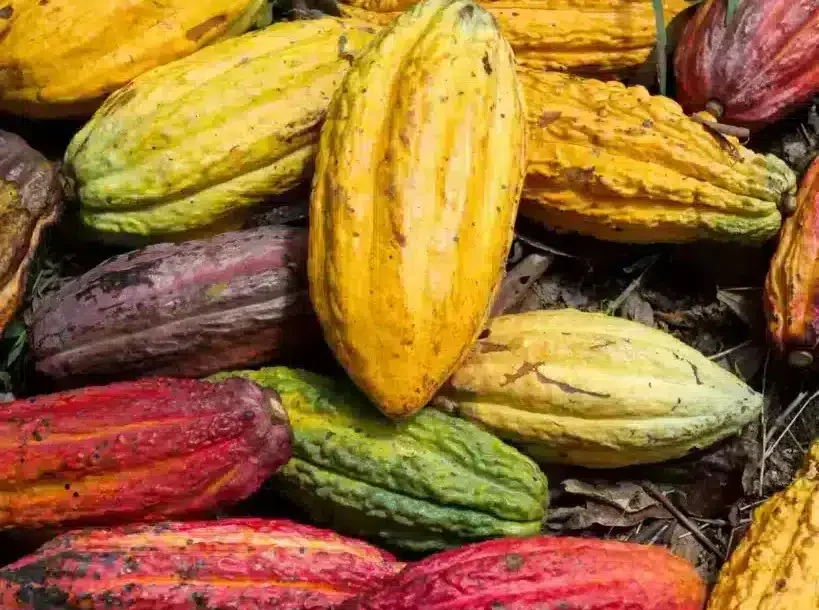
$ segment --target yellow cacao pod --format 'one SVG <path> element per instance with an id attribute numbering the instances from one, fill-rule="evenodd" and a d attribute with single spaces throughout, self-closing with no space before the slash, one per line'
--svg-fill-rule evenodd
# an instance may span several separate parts
<path id="1" fill-rule="evenodd" d="M 716 134 L 686 115 L 678 104 L 667 97 L 650 95 L 646 89 L 562 74 L 519 70 L 529 109 L 529 165 L 520 212 L 554 229 L 618 242 L 688 242 L 702 239 L 751 243 L 763 241 L 775 235 L 781 225 L 780 205 L 794 196 L 797 178 L 784 162 L 774 156 L 757 154 L 739 144 L 736 138 Z"/>
<path id="2" fill-rule="evenodd" d="M 622 318 L 568 309 L 516 313 L 492 319 L 472 352 L 442 389 L 435 402 L 487 428 L 500 437 L 517 444 L 538 461 L 606 468 L 657 462 L 680 457 L 695 448 L 703 448 L 736 432 L 760 414 L 763 397 L 729 372 L 667 333 Z"/>
<path id="3" fill-rule="evenodd" d="M 398 417 L 409 415 L 422 407 L 455 368 L 484 324 L 510 245 L 525 168 L 525 112 L 512 53 L 490 14 L 468 0 L 425 0 L 390 24 L 356 59 L 332 101 L 322 133 L 311 200 L 308 268 L 311 296 L 328 343 L 353 380 L 387 415 Z"/>
<path id="4" fill-rule="evenodd" d="M 656 23 L 651 1 L 644 0 L 518 0 L 484 0 L 480 4 L 497 19 L 504 36 L 511 45 L 520 64 L 539 70 L 566 71 L 583 74 L 626 74 L 644 63 L 656 46 Z M 342 15 L 385 26 L 399 14 L 414 4 L 416 0 L 348 0 L 339 4 Z M 663 0 L 666 26 L 692 3 L 687 0 Z"/>
<path id="5" fill-rule="evenodd" d="M 808 453 L 803 467 L 787 489 L 773 496 L 755 511 L 751 526 L 721 571 L 708 605 L 708 610 L 813 610 L 819 607 L 819 588 L 816 575 L 819 570 L 819 551 L 816 546 L 817 526 L 817 508 L 819 504 L 819 442 L 814 442 Z"/>
<path id="6" fill-rule="evenodd" d="M 185 56 L 210 43 L 246 31 L 265 7 L 266 0 L 92 0 L 12 0 L 0 8 L 0 110 L 40 118 L 89 117 L 108 94 L 147 70 Z"/>
<path id="7" fill-rule="evenodd" d="M 238 219 L 269 196 L 280 194 L 309 179 L 323 121 L 331 97 L 349 66 L 349 59 L 375 36 L 371 25 L 331 18 L 307 21 L 284 22 L 207 47 L 189 56 L 145 73 L 112 95 L 70 143 L 65 156 L 65 174 L 73 178 L 84 228 L 95 239 L 129 245 L 200 238 L 238 227 Z"/>

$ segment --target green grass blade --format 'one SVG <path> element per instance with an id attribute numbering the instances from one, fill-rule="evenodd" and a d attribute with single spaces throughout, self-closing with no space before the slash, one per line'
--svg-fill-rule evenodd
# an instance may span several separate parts
<path id="1" fill-rule="evenodd" d="M 657 76 L 661 95 L 666 95 L 667 89 L 667 61 L 666 48 L 667 44 L 663 2 L 663 0 L 652 0 L 655 15 L 656 33 L 657 40 L 656 47 Z"/>
<path id="2" fill-rule="evenodd" d="M 730 23 L 741 0 L 726 0 L 727 2 L 725 24 L 727 27 Z"/>

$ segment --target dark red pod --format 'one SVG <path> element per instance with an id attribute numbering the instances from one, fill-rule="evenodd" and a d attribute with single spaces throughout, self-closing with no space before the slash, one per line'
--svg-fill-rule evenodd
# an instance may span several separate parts
<path id="1" fill-rule="evenodd" d="M 37 610 L 56 609 L 109 610 L 116 607 L 132 610 L 317 610 L 332 608 L 352 595 L 369 589 L 396 573 L 402 567 L 391 555 L 363 542 L 285 520 L 269 520 L 249 518 L 136 526 L 69 532 L 44 545 L 37 552 L 0 570 L 0 607 L 7 610 L 16 609 Z"/>
<path id="2" fill-rule="evenodd" d="M 711 100 L 721 109 L 720 122 L 757 129 L 776 121 L 810 100 L 819 86 L 819 0 L 742 0 L 727 26 L 725 16 L 727 0 L 706 0 L 688 23 L 675 52 L 675 71 L 677 82 L 677 99 L 688 112 L 702 111 Z"/>
<path id="3" fill-rule="evenodd" d="M 306 278 L 307 241 L 305 229 L 267 226 L 179 244 L 158 244 L 115 257 L 68 283 L 37 308 L 32 325 L 32 347 L 38 370 L 54 378 L 122 376 L 144 374 L 197 377 L 265 362 L 318 340 L 321 335 L 310 304 Z"/>
<path id="4" fill-rule="evenodd" d="M 277 394 L 244 379 L 233 378 L 217 383 L 187 379 L 151 378 L 52 394 L 0 404 L 0 527 L 28 527 L 156 521 L 174 516 L 202 514 L 219 506 L 232 504 L 250 495 L 290 458 L 292 437 L 288 419 Z"/>
<path id="5" fill-rule="evenodd" d="M 400 574 L 379 588 L 351 599 L 340 606 L 342 610 L 701 610 L 705 600 L 705 586 L 692 565 L 663 548 L 603 540 L 565 537 L 536 537 L 527 539 L 509 538 L 497 539 L 443 552 L 407 566 Z"/>

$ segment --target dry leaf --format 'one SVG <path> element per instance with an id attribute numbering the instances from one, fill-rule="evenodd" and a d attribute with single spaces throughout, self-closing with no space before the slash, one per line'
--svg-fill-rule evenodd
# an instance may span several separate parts
<path id="1" fill-rule="evenodd" d="M 626 299 L 622 307 L 622 313 L 627 319 L 632 320 L 653 328 L 655 324 L 654 314 L 652 306 L 637 293 L 633 291 Z"/>
<path id="2" fill-rule="evenodd" d="M 717 300 L 729 308 L 747 325 L 756 333 L 760 333 L 764 331 L 765 327 L 765 319 L 762 304 L 762 299 L 760 291 L 755 290 L 739 291 L 721 289 L 717 291 Z"/>

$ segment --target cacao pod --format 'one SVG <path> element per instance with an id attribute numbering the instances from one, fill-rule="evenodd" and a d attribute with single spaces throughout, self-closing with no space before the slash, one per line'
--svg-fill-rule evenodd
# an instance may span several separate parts
<path id="1" fill-rule="evenodd" d="M 6 324 L 10 321 L 21 302 L 26 286 L 27 273 L 45 229 L 56 221 L 60 213 L 61 191 L 55 167 L 17 135 L 0 130 L 0 337 Z"/>
<path id="2" fill-rule="evenodd" d="M 277 395 L 241 378 L 215 384 L 191 379 L 154 378 L 85 388 L 5 403 L 0 413 L 0 432 L 6 441 L 0 456 L 0 526 L 32 527 L 80 523 L 95 524 L 158 520 L 177 515 L 198 514 L 248 497 L 291 456 L 291 431 Z"/>
<path id="3" fill-rule="evenodd" d="M 320 144 L 311 201 L 308 264 L 310 294 L 328 343 L 353 380 L 385 414 L 399 418 L 420 410 L 459 362 L 483 325 L 504 269 L 525 169 L 525 116 L 513 55 L 491 16 L 469 0 L 425 0 L 383 29 L 376 40 L 354 60 L 329 109 Z"/>
<path id="4" fill-rule="evenodd" d="M 33 351 L 38 370 L 54 378 L 138 374 L 196 377 L 227 369 L 261 363 L 320 340 L 320 331 L 310 306 L 306 276 L 307 230 L 268 226 L 180 244 L 159 244 L 115 257 L 68 283 L 40 304 L 34 314 L 31 332 Z"/>
<path id="5" fill-rule="evenodd" d="M 768 323 L 769 336 L 774 347 L 795 366 L 806 366 L 812 364 L 819 348 L 819 321 L 816 317 L 815 301 L 819 292 L 819 280 L 815 268 L 816 261 L 819 256 L 819 236 L 814 228 L 819 217 L 819 160 L 815 160 L 804 176 L 798 192 L 796 213 L 786 221 L 780 235 L 779 243 L 771 262 L 765 285 L 765 310 Z"/>
<path id="6" fill-rule="evenodd" d="M 547 479 L 530 459 L 474 425 L 430 408 L 398 423 L 383 416 L 350 382 L 330 379 L 305 371 L 279 367 L 217 375 L 216 379 L 238 374 L 280 394 L 294 433 L 293 458 L 279 471 L 277 488 L 282 489 L 290 499 L 307 510 L 313 520 L 341 532 L 374 539 L 390 547 L 420 551 L 437 550 L 473 540 L 494 537 L 538 534 L 548 501 Z"/>
<path id="7" fill-rule="evenodd" d="M 207 47 L 189 56 L 145 73 L 112 95 L 70 143 L 65 156 L 65 173 L 71 178 L 76 196 L 81 200 L 80 218 L 90 234 L 100 240 L 128 244 L 182 240 L 222 232 L 252 207 L 270 196 L 280 194 L 308 178 L 327 105 L 349 64 L 349 57 L 372 38 L 371 26 L 327 18 L 309 21 L 285 22 Z"/>
<path id="8" fill-rule="evenodd" d="M 677 98 L 689 113 L 710 108 L 720 121 L 756 129 L 774 123 L 798 107 L 809 102 L 815 93 L 819 92 L 819 71 L 816 67 L 819 51 L 816 42 L 816 23 L 819 18 L 819 0 L 794 1 L 788 0 L 745 0 L 739 2 L 730 22 L 726 24 L 726 0 L 707 0 L 699 8 L 684 30 L 675 52 L 675 71 Z"/>
<path id="9" fill-rule="evenodd" d="M 819 498 L 819 443 L 814 443 L 808 453 L 804 466 L 787 489 L 776 494 L 755 510 L 752 524 L 722 569 L 709 601 L 708 610 L 806 610 L 819 607 L 819 590 L 816 583 L 816 575 L 819 564 L 815 543 L 816 537 L 816 509 Z"/>
<path id="10" fill-rule="evenodd" d="M 507 315 L 494 318 L 463 365 L 453 375 L 436 400 L 524 449 L 537 460 L 605 468 L 657 462 L 680 457 L 692 449 L 706 447 L 735 433 L 759 415 L 764 399 L 737 377 L 669 334 L 622 318 L 567 309 Z"/>
<path id="11" fill-rule="evenodd" d="M 539 70 L 562 71 L 592 75 L 620 75 L 627 76 L 648 59 L 656 44 L 656 21 L 651 2 L 643 0 L 585 0 L 578 2 L 563 0 L 485 0 L 480 4 L 493 15 L 514 52 L 518 63 Z M 403 11 L 415 4 L 415 0 L 349 0 L 338 5 L 342 15 L 386 26 Z M 692 4 L 687 0 L 663 0 L 665 24 L 669 24 Z"/>
<path id="12" fill-rule="evenodd" d="M 520 70 L 520 77 L 526 93 L 529 112 L 529 165 L 520 212 L 556 230 L 581 233 L 601 239 L 622 242 L 688 242 L 701 239 L 755 243 L 774 237 L 782 223 L 778 205 L 792 203 L 797 178 L 784 162 L 774 156 L 757 154 L 739 144 L 735 138 L 713 133 L 684 114 L 679 105 L 669 98 L 650 95 L 645 88 L 559 74 Z"/>
<path id="13" fill-rule="evenodd" d="M 107 95 L 145 71 L 191 53 L 209 43 L 247 31 L 260 11 L 266 10 L 266 0 L 164 0 L 160 2 L 145 0 L 10 0 L 0 11 L 0 110 L 40 118 L 89 117 Z"/>
<path id="14" fill-rule="evenodd" d="M 191 610 L 239 608 L 246 610 L 317 610 L 331 608 L 354 594 L 365 591 L 396 573 L 402 565 L 387 553 L 359 541 L 288 521 L 250 518 L 200 522 L 177 522 L 68 532 L 41 547 L 38 551 L 0 570 L 0 608 L 31 610 L 81 608 L 88 610 L 131 608 L 141 610 Z"/>
<path id="15" fill-rule="evenodd" d="M 537 537 L 526 539 L 504 539 L 487 541 L 440 553 L 407 566 L 398 576 L 369 591 L 347 600 L 339 606 L 339 610 L 543 610 L 701 610 L 705 600 L 705 586 L 693 566 L 663 548 L 614 541 L 565 537 Z"/>

